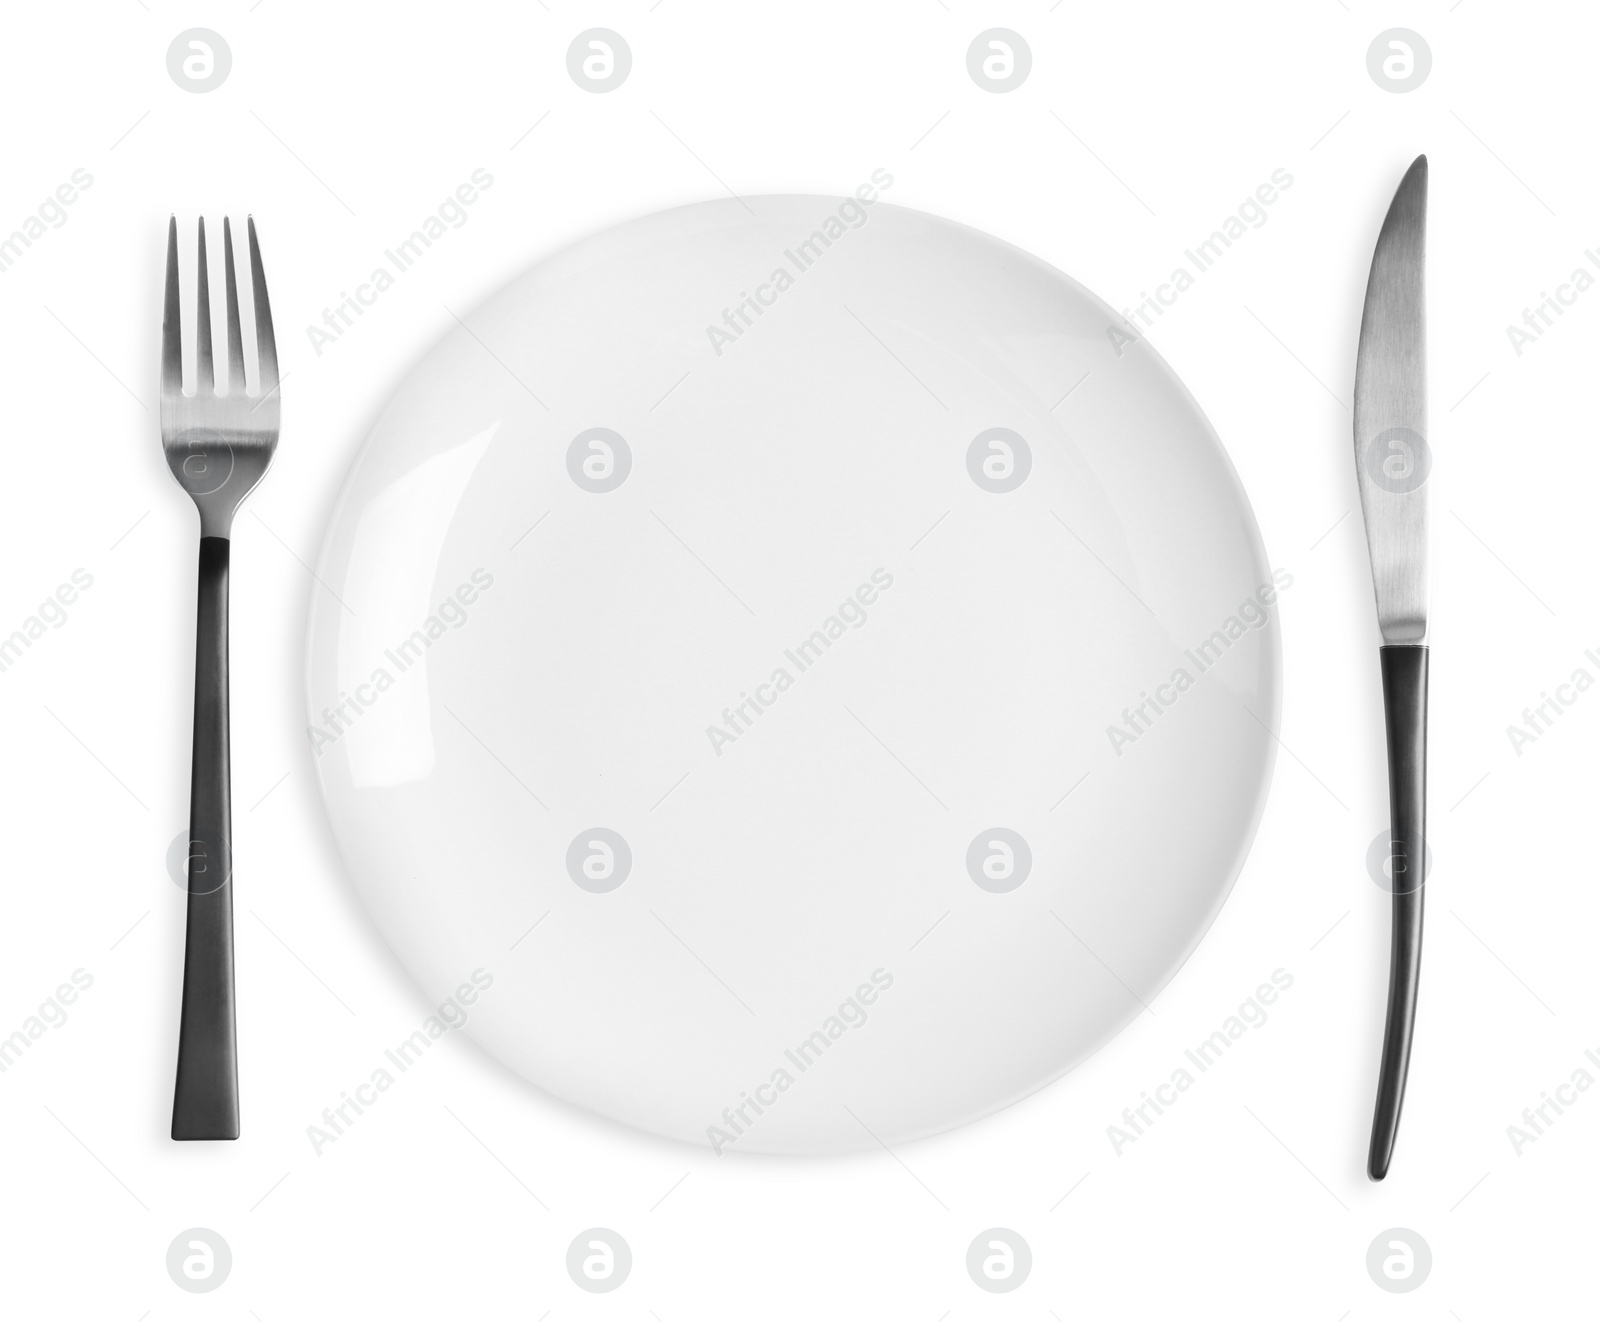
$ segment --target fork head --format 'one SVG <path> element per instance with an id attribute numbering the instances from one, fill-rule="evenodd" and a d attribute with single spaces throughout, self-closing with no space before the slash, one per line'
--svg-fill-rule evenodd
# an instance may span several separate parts
<path id="1" fill-rule="evenodd" d="M 163 449 L 174 478 L 193 498 L 201 516 L 201 536 L 228 537 L 236 508 L 267 472 L 276 446 L 280 422 L 279 375 L 268 296 L 253 218 L 247 218 L 250 272 L 256 336 L 259 386 L 256 395 L 246 393 L 242 336 L 230 223 L 224 219 L 225 306 L 228 374 L 226 394 L 217 391 L 214 374 L 204 220 L 199 223 L 195 316 L 197 340 L 195 393 L 183 393 L 182 346 L 176 217 L 169 222 L 163 325 L 160 417 Z"/>

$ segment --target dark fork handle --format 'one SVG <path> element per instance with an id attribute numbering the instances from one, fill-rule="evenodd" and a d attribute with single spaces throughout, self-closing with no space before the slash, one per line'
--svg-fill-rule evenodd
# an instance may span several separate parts
<path id="1" fill-rule="evenodd" d="M 1369 1178 L 1384 1180 L 1390 1164 L 1401 1114 L 1412 1043 L 1420 975 L 1426 860 L 1425 800 L 1428 648 L 1420 645 L 1391 645 L 1380 648 L 1389 770 L 1393 896 L 1390 981 L 1378 1091 L 1368 1163 Z"/>
<path id="2" fill-rule="evenodd" d="M 171 1135 L 174 1140 L 236 1139 L 239 1133 L 232 908 L 228 654 L 228 577 L 230 544 L 227 538 L 207 536 L 200 540 L 196 644 L 187 926 L 177 1073 Z"/>

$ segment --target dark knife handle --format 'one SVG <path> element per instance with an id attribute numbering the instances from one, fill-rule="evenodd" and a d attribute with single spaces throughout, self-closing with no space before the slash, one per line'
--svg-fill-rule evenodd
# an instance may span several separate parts
<path id="1" fill-rule="evenodd" d="M 1389 1169 L 1400 1120 L 1412 1044 L 1420 974 L 1426 861 L 1426 750 L 1428 647 L 1419 645 L 1388 645 L 1380 648 L 1388 757 L 1393 879 L 1393 909 L 1389 992 L 1377 1097 L 1368 1163 L 1368 1175 L 1374 1182 L 1384 1179 Z"/>
<path id="2" fill-rule="evenodd" d="M 176 1083 L 171 1135 L 174 1140 L 237 1139 L 239 1132 L 232 907 L 228 651 L 228 581 L 230 542 L 225 538 L 207 536 L 200 540 L 198 587 L 186 945 Z"/>

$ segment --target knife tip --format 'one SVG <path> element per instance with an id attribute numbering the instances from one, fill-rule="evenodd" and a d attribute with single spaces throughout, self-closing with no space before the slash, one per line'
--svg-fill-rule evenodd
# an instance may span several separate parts
<path id="1" fill-rule="evenodd" d="M 1408 214 L 1416 207 L 1419 211 L 1425 208 L 1429 185 L 1428 161 L 1425 154 L 1420 154 L 1412 161 L 1395 191 L 1386 225 L 1393 221 L 1397 213 Z"/>

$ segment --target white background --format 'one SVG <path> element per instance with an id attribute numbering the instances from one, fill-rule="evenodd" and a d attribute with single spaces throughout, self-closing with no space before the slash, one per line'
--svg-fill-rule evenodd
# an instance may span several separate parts
<path id="1" fill-rule="evenodd" d="M 0 58 L 5 151 L 0 232 L 10 232 L 79 167 L 95 182 L 0 279 L 5 475 L 0 485 L 0 632 L 10 632 L 80 566 L 95 584 L 0 680 L 6 866 L 0 1033 L 19 1027 L 79 967 L 94 985 L 0 1080 L 6 1151 L 0 1234 L 6 1315 L 81 1318 L 645 1318 L 1262 1316 L 1491 1318 L 1589 1310 L 1600 1094 L 1586 1093 L 1519 1154 L 1506 1129 L 1600 1050 L 1592 812 L 1597 694 L 1517 756 L 1505 729 L 1600 647 L 1590 581 L 1598 293 L 1585 294 L 1520 357 L 1505 331 L 1600 245 L 1600 198 L 1591 169 L 1598 17 L 1584 6 L 1314 1 L 1236 6 L 915 3 L 757 6 L 696 2 L 340 7 L 289 0 L 198 6 L 118 0 L 95 6 L 10 8 Z M 310 772 L 300 675 L 312 564 L 342 471 L 407 364 L 510 275 L 582 234 L 663 207 L 735 191 L 847 192 L 880 165 L 894 173 L 893 201 L 964 221 L 1040 255 L 1120 307 L 1131 306 L 1280 166 L 1295 183 L 1150 334 L 1214 423 L 1251 496 L 1273 565 L 1286 567 L 1283 747 L 1263 828 L 1230 901 L 1198 952 L 1141 1019 L 1074 1074 L 997 1118 L 893 1152 L 809 1162 L 724 1157 L 640 1136 L 550 1102 L 455 1034 L 320 1157 L 305 1130 L 428 1012 L 342 880 Z M 259 218 L 284 370 L 284 433 L 274 470 L 237 521 L 233 559 L 233 786 L 244 1139 L 174 1146 L 167 1137 L 181 970 L 183 900 L 163 857 L 186 821 L 196 518 L 159 454 L 155 392 L 164 229 L 169 212 Z M 1350 395 L 1361 300 L 1377 226 L 1405 165 L 1429 153 L 1435 548 L 1430 907 L 1417 1049 L 1394 1173 L 1379 1187 L 1364 1178 L 1390 917 L 1364 855 L 1387 821 L 1373 611 L 1350 453 Z M 304 330 L 479 166 L 495 186 L 353 330 L 318 357 Z M 1268 1019 L 1120 1156 L 1105 1131 L 1280 966 L 1295 979 Z M 965 1273 L 967 1244 L 988 1226 L 1010 1226 L 1033 1246 L 1033 1275 L 1012 1295 L 983 1294 Z M 598 1224 L 633 1246 L 633 1276 L 609 1296 L 580 1292 L 563 1266 L 572 1236 Z M 216 1294 L 184 1294 L 166 1274 L 167 1245 L 192 1225 L 223 1235 L 235 1266 Z M 1373 1237 L 1398 1225 L 1428 1240 L 1433 1273 L 1415 1294 L 1385 1294 L 1364 1266 Z M 564 67 L 568 43 L 595 25 L 626 37 L 634 71 L 614 93 L 580 91 Z M 968 43 L 993 25 L 1024 35 L 1034 70 L 1014 93 L 981 91 L 965 70 Z M 167 45 L 192 25 L 221 32 L 234 54 L 228 81 L 198 96 L 168 77 Z M 1395 25 L 1424 35 L 1434 68 L 1420 89 L 1394 95 L 1367 74 L 1368 44 Z"/>

